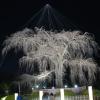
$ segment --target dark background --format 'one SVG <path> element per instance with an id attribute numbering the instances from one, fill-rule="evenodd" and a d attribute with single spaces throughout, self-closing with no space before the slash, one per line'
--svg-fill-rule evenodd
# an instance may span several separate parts
<path id="1" fill-rule="evenodd" d="M 99 31 L 100 24 L 99 26 L 100 17 L 99 12 L 100 14 L 99 5 L 100 3 L 95 0 L 94 1 L 90 0 L 57 0 L 11 0 L 0 0 L 0 36 L 1 36 L 0 40 L 2 40 L 2 37 L 4 37 L 9 34 L 14 33 L 12 32 L 18 31 L 18 29 L 22 26 L 38 11 L 46 4 L 48 3 L 63 15 L 69 19 L 75 24 L 82 28 L 83 30 L 94 33 L 97 39 L 98 42 L 99 40 L 99 35 L 100 29 Z"/>
<path id="2" fill-rule="evenodd" d="M 48 3 L 54 8 L 67 18 L 71 20 L 77 27 L 81 28 L 82 31 L 86 31 L 94 34 L 97 42 L 100 44 L 100 32 L 99 27 L 100 29 L 100 22 L 99 24 L 100 18 L 100 14 L 99 16 L 100 11 L 99 9 L 100 3 L 95 0 L 94 1 L 90 0 L 54 0 L 11 0 L 0 0 L 0 53 L 1 55 L 2 43 L 6 37 L 10 35 L 10 34 L 15 32 L 19 30 L 30 18 L 46 4 Z M 16 75 L 18 68 L 18 64 L 14 63 L 18 61 L 18 56 L 14 55 L 11 51 L 12 54 L 9 57 L 9 54 L 5 61 L 2 61 L 2 56 L 0 56 L 0 80 L 5 80 L 14 79 L 12 78 Z"/>

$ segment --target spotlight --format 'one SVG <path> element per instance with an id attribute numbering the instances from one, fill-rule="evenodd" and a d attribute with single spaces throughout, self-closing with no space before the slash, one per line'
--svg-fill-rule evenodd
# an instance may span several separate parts
<path id="1" fill-rule="evenodd" d="M 74 85 L 74 88 L 77 88 L 78 86 L 79 85 Z"/>
<path id="2" fill-rule="evenodd" d="M 33 86 L 32 89 L 33 90 L 34 90 Z"/>
<path id="3" fill-rule="evenodd" d="M 36 88 L 39 88 L 39 85 L 36 85 Z"/>
<path id="4" fill-rule="evenodd" d="M 43 88 L 45 89 L 47 87 L 44 86 Z"/>
<path id="5" fill-rule="evenodd" d="M 69 86 L 66 85 L 63 87 L 67 88 Z"/>
<path id="6" fill-rule="evenodd" d="M 53 89 L 55 89 L 54 85 L 52 88 Z"/>

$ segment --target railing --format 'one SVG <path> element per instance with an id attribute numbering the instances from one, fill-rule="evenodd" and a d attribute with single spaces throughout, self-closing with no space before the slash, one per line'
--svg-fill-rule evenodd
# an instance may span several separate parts
<path id="1" fill-rule="evenodd" d="M 65 98 L 63 99 L 68 100 L 89 100 L 89 97 L 84 95 L 81 95 L 77 96 L 65 96 Z M 93 100 L 100 100 L 100 96 L 95 96 L 94 95 Z"/>
<path id="2" fill-rule="evenodd" d="M 100 100 L 100 96 L 95 96 L 94 95 L 93 100 Z"/>
<path id="3" fill-rule="evenodd" d="M 89 97 L 88 96 L 80 95 L 78 96 L 65 96 L 65 100 L 89 100 Z"/>
<path id="4" fill-rule="evenodd" d="M 83 95 L 79 95 L 77 96 L 66 96 L 65 95 L 64 100 L 89 100 L 89 96 Z M 24 97 L 23 100 L 27 100 L 25 99 L 30 100 L 39 100 L 39 98 L 35 98 L 29 99 L 28 97 Z M 100 100 L 100 96 L 94 96 L 94 99 L 92 100 Z M 62 97 L 58 96 L 53 97 L 56 98 L 53 100 L 61 100 L 61 98 Z M 44 99 L 42 100 L 50 100 L 50 97 L 47 97 L 47 99 L 45 98 L 46 99 L 42 98 Z"/>

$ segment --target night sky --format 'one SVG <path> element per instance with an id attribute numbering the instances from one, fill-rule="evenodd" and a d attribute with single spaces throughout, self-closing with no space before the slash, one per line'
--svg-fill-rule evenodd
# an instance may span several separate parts
<path id="1" fill-rule="evenodd" d="M 100 25 L 100 15 L 99 2 L 96 2 L 96 0 L 94 0 L 94 2 L 91 0 L 55 0 L 11 0 L 0 0 L 0 49 L 3 49 L 2 48 L 2 43 L 6 37 L 15 32 L 19 30 L 21 30 L 21 28 L 30 18 L 46 4 L 48 3 L 54 8 L 67 18 L 83 31 L 88 31 L 86 32 L 94 33 L 96 40 L 100 45 L 100 29 L 99 31 Z M 16 66 L 19 66 L 15 63 L 18 59 L 18 55 L 17 57 L 16 54 L 11 53 L 13 54 L 7 56 L 6 60 L 1 65 L 2 61 L 2 57 L 0 56 L 0 80 L 7 78 L 9 79 L 16 72 L 17 68 Z M 1 55 L 1 50 L 0 51 L 0 55 Z M 3 74 L 6 73 L 6 75 Z"/>

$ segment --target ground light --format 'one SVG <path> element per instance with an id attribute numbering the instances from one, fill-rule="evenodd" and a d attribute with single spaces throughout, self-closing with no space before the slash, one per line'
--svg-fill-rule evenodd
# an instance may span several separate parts
<path id="1" fill-rule="evenodd" d="M 74 87 L 75 88 L 77 88 L 79 86 L 75 84 Z"/>
<path id="2" fill-rule="evenodd" d="M 55 89 L 54 85 L 52 88 L 53 89 Z"/>
<path id="3" fill-rule="evenodd" d="M 46 87 L 47 86 L 43 86 L 44 90 Z"/>
<path id="4" fill-rule="evenodd" d="M 66 85 L 63 87 L 67 88 L 69 86 Z"/>
<path id="5" fill-rule="evenodd" d="M 33 90 L 34 90 L 33 86 L 32 89 Z"/>
<path id="6" fill-rule="evenodd" d="M 39 88 L 39 85 L 36 85 L 36 88 Z"/>

